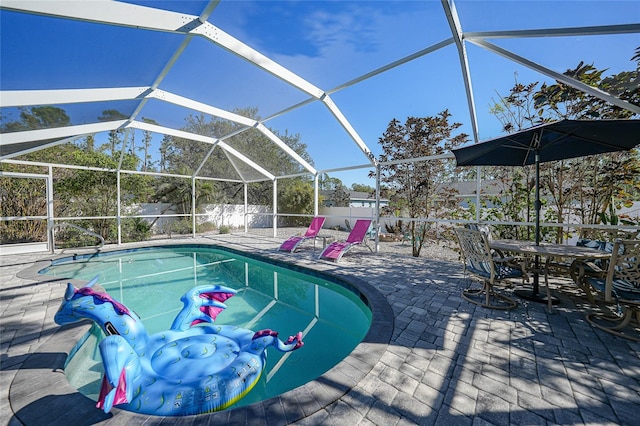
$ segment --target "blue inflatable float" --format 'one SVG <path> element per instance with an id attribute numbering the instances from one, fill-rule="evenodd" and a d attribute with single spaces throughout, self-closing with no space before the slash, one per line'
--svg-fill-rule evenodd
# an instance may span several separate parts
<path id="1" fill-rule="evenodd" d="M 107 336 L 100 342 L 99 347 L 105 371 L 97 406 L 108 413 L 113 406 L 138 413 L 166 416 L 192 415 L 225 409 L 244 397 L 257 383 L 265 366 L 267 348 L 272 346 L 283 352 L 295 350 L 303 345 L 301 332 L 282 342 L 272 330 L 253 331 L 233 326 L 212 324 L 216 317 L 226 306 L 223 302 L 235 294 L 235 290 L 221 286 L 198 286 L 189 291 L 181 298 L 184 306 L 175 319 L 170 329 L 149 336 L 138 316 L 106 293 L 95 291 L 92 287 L 97 281 L 97 277 L 79 290 L 69 283 L 64 298 L 55 318 L 56 323 L 63 325 L 89 318 L 101 327 Z"/>

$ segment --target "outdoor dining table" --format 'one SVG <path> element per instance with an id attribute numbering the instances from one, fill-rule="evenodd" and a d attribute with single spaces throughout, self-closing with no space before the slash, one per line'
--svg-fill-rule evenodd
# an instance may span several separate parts
<path id="1" fill-rule="evenodd" d="M 490 248 L 504 252 L 514 253 L 546 258 L 542 269 L 538 266 L 532 269 L 533 275 L 533 286 L 532 290 L 524 290 L 514 292 L 519 296 L 532 301 L 541 302 L 548 302 L 550 311 L 552 305 L 555 301 L 551 296 L 548 283 L 548 278 L 551 259 L 556 258 L 560 258 L 580 260 L 610 259 L 611 253 L 588 247 L 563 244 L 541 243 L 537 246 L 535 242 L 530 241 L 507 239 L 489 240 Z M 539 295 L 539 275 L 540 271 L 544 273 L 547 290 L 547 297 Z M 581 285 L 577 281 L 576 285 Z"/>

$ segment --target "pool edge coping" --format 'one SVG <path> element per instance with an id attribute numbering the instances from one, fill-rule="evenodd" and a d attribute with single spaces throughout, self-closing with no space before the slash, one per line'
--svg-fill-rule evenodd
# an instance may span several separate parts
<path id="1" fill-rule="evenodd" d="M 14 416 L 23 423 L 36 422 L 46 416 L 47 420 L 63 419 L 69 422 L 69 405 L 78 411 L 84 421 L 90 420 L 94 423 L 110 420 L 117 415 L 118 421 L 133 422 L 159 421 L 163 419 L 187 419 L 197 417 L 199 421 L 206 415 L 209 423 L 245 421 L 258 416 L 268 416 L 270 420 L 286 424 L 298 421 L 315 414 L 338 400 L 361 382 L 371 371 L 386 351 L 392 336 L 394 321 L 393 311 L 385 296 L 368 282 L 350 275 L 347 267 L 330 271 L 325 262 L 308 263 L 294 255 L 280 253 L 273 250 L 255 249 L 250 252 L 223 242 L 179 242 L 155 243 L 150 246 L 182 245 L 220 247 L 242 255 L 282 266 L 294 266 L 294 270 L 333 277 L 346 282 L 365 296 L 372 312 L 371 324 L 365 337 L 343 360 L 319 377 L 296 388 L 269 399 L 235 409 L 192 416 L 168 417 L 139 414 L 115 408 L 108 415 L 95 407 L 95 402 L 81 394 L 67 382 L 63 372 L 64 363 L 75 344 L 90 327 L 89 322 L 60 327 L 26 358 L 23 366 L 16 374 L 9 388 L 9 398 Z M 72 255 L 65 253 L 37 261 L 18 273 L 19 277 L 36 281 L 46 280 L 66 284 L 69 280 L 36 274 L 54 260 Z M 28 413 L 26 409 L 36 404 L 43 405 L 47 408 L 36 413 Z M 100 250 L 106 252 L 126 250 L 123 246 Z M 33 380 L 40 381 L 44 385 L 34 389 Z M 51 304 L 47 308 L 57 307 Z"/>

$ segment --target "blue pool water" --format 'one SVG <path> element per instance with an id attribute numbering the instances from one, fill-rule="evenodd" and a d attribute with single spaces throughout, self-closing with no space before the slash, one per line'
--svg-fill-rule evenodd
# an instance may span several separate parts
<path id="1" fill-rule="evenodd" d="M 257 260 L 218 248 L 187 245 L 138 249 L 56 260 L 48 268 L 41 270 L 40 274 L 88 281 L 98 275 L 100 285 L 114 298 L 136 312 L 143 322 L 149 334 L 168 329 L 183 305 L 179 297 L 196 285 L 217 284 L 237 289 L 238 293 L 224 303 L 229 307 L 217 316 L 216 323 L 235 325 L 253 330 L 270 329 L 278 331 L 283 340 L 299 331 L 303 332 L 304 347 L 296 351 L 284 354 L 274 349 L 268 351 L 267 366 L 258 385 L 234 406 L 245 405 L 267 399 L 292 389 L 318 377 L 342 360 L 359 344 L 366 334 L 371 323 L 371 311 L 357 291 L 345 283 L 336 282 Z M 103 369 L 97 345 L 104 336 L 98 327 L 94 326 L 69 359 L 65 372 L 69 382 L 82 393 L 97 401 Z"/>

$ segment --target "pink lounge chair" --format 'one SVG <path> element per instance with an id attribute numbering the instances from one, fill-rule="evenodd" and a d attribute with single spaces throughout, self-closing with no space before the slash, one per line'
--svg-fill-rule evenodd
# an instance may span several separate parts
<path id="1" fill-rule="evenodd" d="M 293 252 L 297 249 L 300 244 L 308 239 L 315 239 L 318 235 L 325 221 L 325 217 L 321 217 L 317 216 L 319 217 L 314 217 L 306 232 L 303 236 L 293 236 L 284 241 L 278 249 L 280 251 L 286 251 Z"/>
<path id="2" fill-rule="evenodd" d="M 370 226 L 372 221 L 367 219 L 358 219 L 352 229 L 349 235 L 345 241 L 337 241 L 332 243 L 325 248 L 320 255 L 319 258 L 333 259 L 337 263 L 345 253 L 355 246 L 365 243 L 366 246 L 366 240 Z M 370 250 L 372 249 L 367 246 Z"/>

